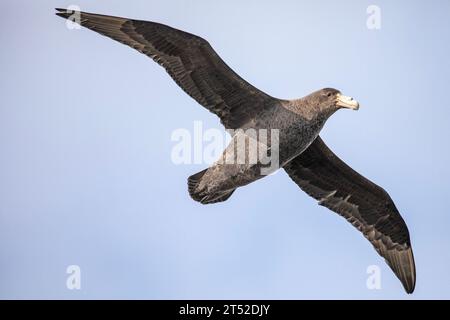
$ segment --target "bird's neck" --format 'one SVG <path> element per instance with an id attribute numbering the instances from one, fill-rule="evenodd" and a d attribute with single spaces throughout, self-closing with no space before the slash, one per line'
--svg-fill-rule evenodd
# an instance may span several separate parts
<path id="1" fill-rule="evenodd" d="M 297 114 L 303 118 L 308 121 L 320 122 L 324 122 L 337 110 L 321 110 L 316 104 L 312 103 L 306 99 L 301 98 L 299 99 L 291 100 L 287 101 L 283 106 L 287 109 Z"/>

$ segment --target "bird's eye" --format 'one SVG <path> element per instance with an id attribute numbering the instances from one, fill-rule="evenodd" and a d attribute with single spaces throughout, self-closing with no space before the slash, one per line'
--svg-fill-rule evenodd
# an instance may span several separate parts
<path id="1" fill-rule="evenodd" d="M 330 91 L 328 94 L 327 92 L 327 97 L 331 97 L 332 93 Z"/>

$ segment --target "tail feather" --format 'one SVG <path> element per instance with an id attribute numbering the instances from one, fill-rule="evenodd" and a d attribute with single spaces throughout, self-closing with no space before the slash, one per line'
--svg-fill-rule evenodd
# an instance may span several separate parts
<path id="1" fill-rule="evenodd" d="M 201 179 L 206 172 L 208 170 L 206 169 L 195 174 L 190 176 L 188 179 L 188 190 L 190 195 L 194 200 L 199 202 L 201 201 L 201 197 L 199 197 L 199 195 L 196 191 L 196 187 L 197 187 Z"/>
<path id="2" fill-rule="evenodd" d="M 188 190 L 190 195 L 192 199 L 203 204 L 209 204 L 221 202 L 226 201 L 233 193 L 236 189 L 228 190 L 223 192 L 217 193 L 209 193 L 204 190 L 199 190 L 197 187 L 205 173 L 206 173 L 207 169 L 206 169 L 192 175 L 188 179 Z"/>

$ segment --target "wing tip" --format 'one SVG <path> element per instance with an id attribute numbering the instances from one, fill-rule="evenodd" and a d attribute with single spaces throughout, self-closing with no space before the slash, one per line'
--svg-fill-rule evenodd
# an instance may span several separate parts
<path id="1" fill-rule="evenodd" d="M 412 294 L 414 292 L 415 288 L 415 278 L 414 280 L 410 282 L 406 280 L 407 281 L 402 281 L 403 286 L 407 294 Z"/>
<path id="2" fill-rule="evenodd" d="M 56 11 L 55 14 L 56 15 L 58 16 L 66 19 L 70 17 L 74 12 L 73 10 L 64 9 L 62 8 L 55 8 Z"/>
<path id="3" fill-rule="evenodd" d="M 402 281 L 403 285 L 405 289 L 408 294 L 412 294 L 414 292 L 416 283 L 416 274 L 415 263 L 412 249 L 410 246 L 407 252 L 407 257 L 408 255 L 407 261 L 409 265 L 410 275 L 409 277 L 406 277 L 404 281 Z"/>
<path id="4" fill-rule="evenodd" d="M 414 258 L 412 248 L 408 247 L 407 249 L 399 251 L 392 252 L 389 256 L 388 264 L 394 272 L 401 282 L 407 294 L 411 294 L 414 292 L 416 283 L 416 272 Z"/>

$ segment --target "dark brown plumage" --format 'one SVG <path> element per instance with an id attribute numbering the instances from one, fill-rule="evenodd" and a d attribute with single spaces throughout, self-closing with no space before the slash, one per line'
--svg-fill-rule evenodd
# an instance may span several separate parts
<path id="1" fill-rule="evenodd" d="M 359 174 L 337 157 L 325 144 L 319 136 L 309 148 L 286 165 L 284 169 L 296 184 L 309 195 L 319 201 L 320 205 L 324 206 L 344 217 L 364 235 L 372 244 L 378 253 L 385 258 L 388 264 L 400 280 L 408 293 L 412 293 L 415 286 L 415 267 L 408 229 L 404 221 L 387 192 Z"/>
<path id="2" fill-rule="evenodd" d="M 350 99 L 336 104 L 336 97 L 343 97 L 336 89 L 324 89 L 299 100 L 282 100 L 274 98 L 254 87 L 244 80 L 225 64 L 206 40 L 192 34 L 157 23 L 88 13 L 77 12 L 81 25 L 129 46 L 150 57 L 163 67 L 180 87 L 200 104 L 218 116 L 225 127 L 231 129 L 250 127 L 268 128 L 274 127 L 281 128 L 282 164 L 287 173 L 300 188 L 324 206 L 344 217 L 365 235 L 380 255 L 384 257 L 409 294 L 414 291 L 416 278 L 414 260 L 407 227 L 390 197 L 384 190 L 353 170 L 330 151 L 318 135 L 327 118 L 342 106 L 358 109 L 358 104 Z M 204 203 L 213 203 L 227 200 L 236 188 L 258 179 L 249 169 L 244 175 L 241 168 L 232 167 L 225 170 L 219 166 L 213 166 L 190 177 L 188 182 L 189 192 L 194 200 Z M 57 9 L 57 15 L 70 20 L 74 12 L 63 9 Z M 221 189 L 220 181 L 234 182 L 225 189 Z M 230 180 L 233 170 L 237 172 Z"/>
<path id="3" fill-rule="evenodd" d="M 80 12 L 81 25 L 129 46 L 148 56 L 163 67 L 173 79 L 183 90 L 200 104 L 218 116 L 225 127 L 231 129 L 238 128 L 248 119 L 260 112 L 275 99 L 254 87 L 239 76 L 221 59 L 207 41 L 195 35 L 158 23 Z M 57 9 L 57 15 L 65 18 L 69 18 L 75 13 L 64 9 Z"/>

